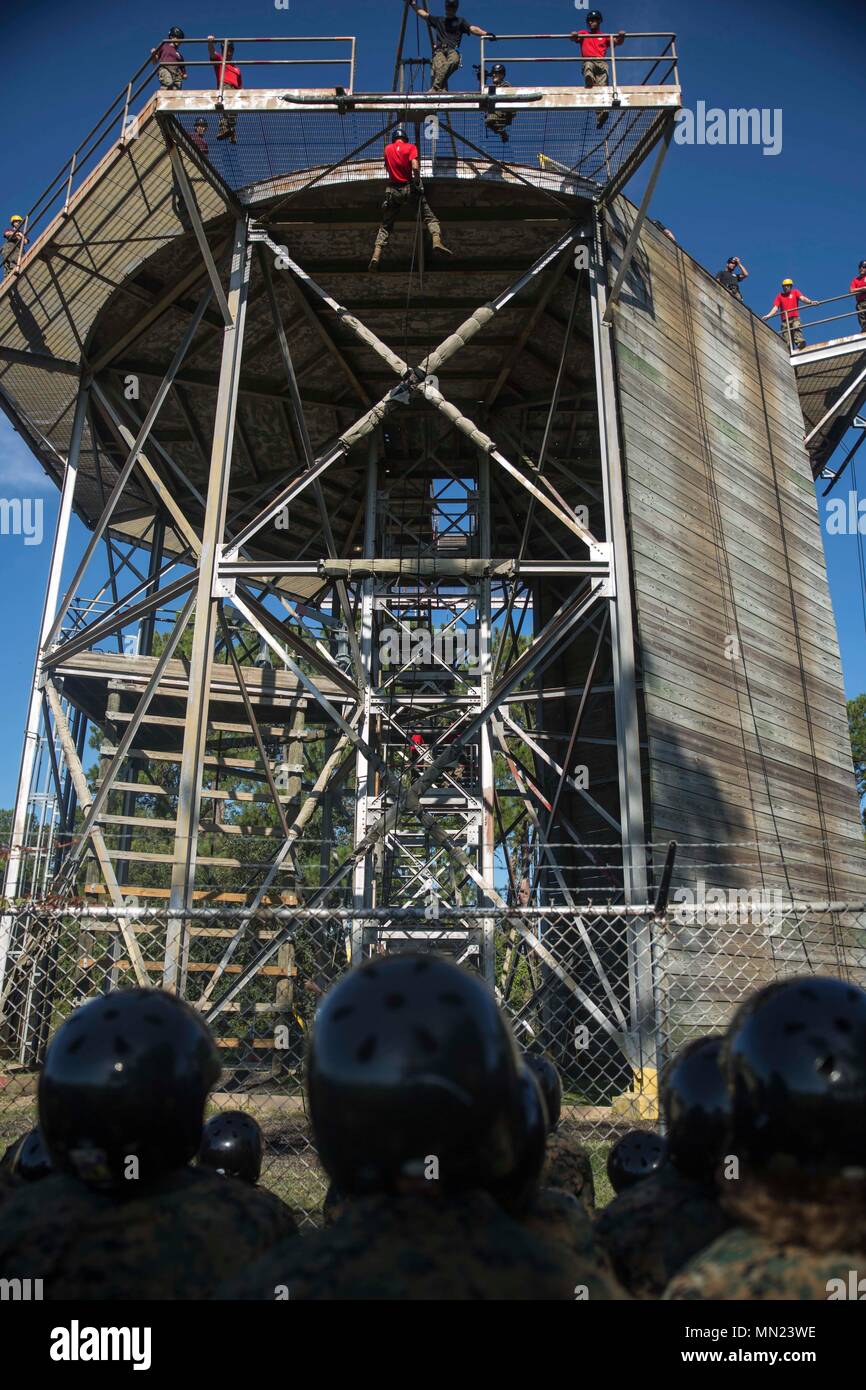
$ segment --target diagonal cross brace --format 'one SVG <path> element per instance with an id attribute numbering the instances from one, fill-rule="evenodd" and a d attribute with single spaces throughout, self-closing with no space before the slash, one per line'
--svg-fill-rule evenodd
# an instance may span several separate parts
<path id="1" fill-rule="evenodd" d="M 405 404 L 409 394 L 419 392 L 439 408 L 456 427 L 492 457 L 564 525 L 588 545 L 596 544 L 595 538 L 568 513 L 554 503 L 501 454 L 494 442 L 439 393 L 430 378 L 432 367 L 440 368 L 476 335 L 487 323 L 577 239 L 583 234 L 575 228 L 564 234 L 516 281 L 492 301 L 479 309 L 425 358 L 421 365 L 412 369 L 389 346 L 320 286 L 300 265 L 261 228 L 250 232 L 251 240 L 267 245 L 303 286 L 330 309 L 340 322 L 381 358 L 400 379 L 399 383 L 344 432 L 328 452 L 293 480 L 242 530 L 223 557 L 231 561 L 245 544 L 330 467 L 379 426 L 397 404 Z"/>
<path id="2" fill-rule="evenodd" d="M 541 662 L 596 602 L 603 597 L 603 585 L 597 585 L 557 611 L 522 659 L 516 670 L 503 677 L 489 703 L 470 720 L 438 758 L 432 760 L 425 771 L 406 792 L 400 787 L 400 795 L 393 806 L 382 814 L 307 904 L 312 907 L 322 902 L 365 855 L 382 839 L 394 829 L 409 796 L 416 803 L 453 759 L 456 750 L 481 729 L 534 662 Z M 209 1020 L 231 1002 L 291 935 L 292 928 L 288 927 L 273 938 L 235 980 L 207 1016 Z M 366 752 L 366 746 L 360 736 L 338 716 L 336 721 L 356 746 Z M 332 709 L 307 676 L 303 676 L 312 693 L 331 714 Z M 285 660 L 288 654 L 277 648 L 269 634 L 261 633 Z M 245 617 L 257 626 L 252 614 L 247 611 Z M 244 606 L 233 600 L 242 612 Z"/>

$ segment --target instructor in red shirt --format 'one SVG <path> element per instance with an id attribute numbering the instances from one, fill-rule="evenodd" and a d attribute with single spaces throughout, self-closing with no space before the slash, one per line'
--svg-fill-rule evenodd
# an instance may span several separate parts
<path id="1" fill-rule="evenodd" d="M 377 233 L 372 257 L 368 267 L 370 271 L 378 271 L 382 251 L 388 242 L 399 211 L 408 206 L 415 215 L 418 211 L 431 237 L 433 250 L 449 255 L 450 251 L 442 242 L 440 225 L 424 196 L 420 176 L 419 152 L 415 145 L 407 141 L 405 128 L 399 124 L 394 130 L 392 142 L 385 147 L 384 158 L 389 179 L 382 206 L 382 221 Z"/>
<path id="2" fill-rule="evenodd" d="M 850 289 L 855 295 L 856 308 L 858 317 L 860 332 L 866 334 L 866 260 L 862 260 L 859 264 L 858 273 L 851 281 Z"/>
<path id="3" fill-rule="evenodd" d="M 608 71 L 607 54 L 611 44 L 611 36 L 599 32 L 604 16 L 597 10 L 592 10 L 587 17 L 587 28 L 571 33 L 570 39 L 580 46 L 583 59 L 583 69 L 586 87 L 591 88 L 609 85 L 610 79 Z M 613 46 L 620 46 L 625 40 L 625 31 L 619 31 L 613 38 Z M 599 111 L 597 118 L 597 126 L 601 126 L 608 118 L 608 111 Z"/>
<path id="4" fill-rule="evenodd" d="M 788 337 L 792 346 L 798 351 L 806 347 L 799 314 L 799 306 L 801 302 L 808 306 L 816 303 L 793 286 L 793 282 L 789 277 L 782 281 L 781 293 L 777 295 L 770 311 L 763 317 L 763 321 L 767 321 L 780 311 L 782 319 L 782 337 Z"/>

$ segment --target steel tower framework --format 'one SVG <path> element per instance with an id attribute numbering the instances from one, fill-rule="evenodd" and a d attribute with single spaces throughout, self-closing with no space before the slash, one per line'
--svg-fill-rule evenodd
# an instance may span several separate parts
<path id="1" fill-rule="evenodd" d="M 347 156 L 285 181 L 235 190 L 191 142 L 195 112 L 214 109 L 210 93 L 160 94 L 141 124 L 163 139 L 162 169 L 196 264 L 178 283 L 195 297 L 170 359 L 138 418 L 117 389 L 137 328 L 116 335 L 114 351 L 32 363 L 41 370 L 78 374 L 6 880 L 7 898 L 18 894 L 40 720 L 68 843 L 55 862 L 54 895 L 71 895 L 87 860 L 90 880 L 121 908 L 140 787 L 129 771 L 145 730 L 161 722 L 178 731 L 175 815 L 156 824 L 171 838 L 168 920 L 161 974 L 164 987 L 189 992 L 190 935 L 185 918 L 203 884 L 201 838 L 206 805 L 216 805 L 210 741 L 230 699 L 257 750 L 257 775 L 276 814 L 277 852 L 246 881 L 244 919 L 215 962 L 199 1004 L 218 1014 L 275 958 L 291 931 L 282 928 L 234 976 L 228 973 L 252 914 L 295 876 L 297 843 L 310 819 L 347 787 L 351 798 L 351 843 L 324 852 L 320 883 L 304 890 L 303 907 L 352 906 L 347 946 L 352 958 L 420 935 L 477 964 L 492 984 L 501 983 L 497 952 L 521 944 L 621 1045 L 635 1070 L 654 1055 L 651 953 L 636 917 L 620 979 L 614 982 L 581 917 L 574 861 L 593 869 L 598 839 L 620 845 L 616 872 L 587 880 L 622 902 L 645 902 L 648 891 L 632 603 L 609 321 L 671 133 L 678 88 L 621 90 L 644 123 L 602 185 L 573 170 L 546 172 L 478 155 L 457 118 L 490 105 L 486 97 L 357 97 L 372 134 Z M 353 189 L 375 174 L 357 158 L 398 113 L 417 124 L 441 118 L 453 156 L 424 159 L 424 173 L 471 203 L 492 171 L 512 199 L 557 204 L 544 245 L 485 302 L 467 304 L 438 342 L 427 332 L 420 351 L 405 330 L 392 341 L 306 267 L 280 216 L 285 203 L 323 180 Z M 263 350 L 262 321 L 281 368 L 280 405 L 294 459 L 281 473 L 238 486 L 238 450 L 254 454 L 237 412 L 251 355 Z M 366 407 L 325 444 L 314 438 L 286 315 L 286 284 L 304 323 L 314 325 L 327 357 Z M 532 333 L 559 304 L 561 339 L 542 387 L 541 418 L 519 438 L 496 403 Z M 114 476 L 74 576 L 61 596 L 61 572 L 82 457 L 110 459 Z M 607 264 L 603 208 L 658 142 L 661 153 L 618 275 Z M 329 127 L 344 116 L 345 98 L 282 94 L 249 91 L 223 97 L 241 121 L 302 119 Z M 606 1007 L 545 934 L 543 918 L 519 912 L 530 900 L 574 909 L 573 930 L 586 946 Z M 476 406 L 447 380 L 518 309 L 522 316 Z M 578 414 L 571 353 L 582 332 L 594 419 L 585 460 L 577 466 L 561 441 L 569 406 Z M 203 331 L 221 340 L 209 443 L 184 398 Z M 587 119 L 610 93 L 514 91 L 507 109 Z M 77 691 L 100 680 L 108 694 L 98 783 L 88 786 L 81 740 L 89 706 Z M 199 484 L 174 456 L 162 409 L 174 401 L 185 415 L 207 469 Z M 613 756 L 613 783 L 600 793 L 576 775 L 587 719 L 604 705 L 591 740 Z M 101 541 L 109 543 L 113 599 L 99 611 L 78 599 Z M 523 887 L 503 823 L 503 806 L 514 808 L 532 844 Z M 345 465 L 358 504 L 353 528 L 337 522 L 328 485 Z M 116 574 L 119 540 L 145 546 L 147 565 L 121 594 Z M 118 915 L 118 937 L 140 984 L 153 980 L 132 927 Z M 315 725 L 325 733 L 325 758 L 305 784 L 298 759 Z M 557 697 L 575 706 L 556 743 L 548 741 L 547 713 Z M 99 645 L 133 628 L 142 639 L 131 662 Z M 121 512 L 136 485 L 149 503 L 137 535 Z M 422 292 L 435 298 L 442 280 L 418 244 Z M 175 284 L 144 313 L 139 332 L 178 298 Z M 380 909 L 422 907 L 424 920 L 388 923 Z M 254 667 L 237 634 L 254 634 L 269 659 Z M 501 540 L 502 509 L 514 509 L 520 541 Z M 376 366 L 367 376 L 353 368 L 348 339 Z M 434 645 L 418 662 L 413 644 L 425 630 Z M 169 608 L 174 621 L 155 644 L 156 619 Z M 568 680 L 552 691 L 546 674 L 559 663 Z M 61 289 L 62 312 L 75 327 L 75 303 Z M 567 800 L 582 808 L 579 827 L 564 814 Z M 254 303 L 260 329 L 250 344 L 247 323 Z M 391 383 L 379 394 L 369 388 L 383 371 Z M 17 948 L 7 925 L 2 954 Z M 460 906 L 486 910 L 460 919 Z M 269 670 L 278 694 L 264 693 Z"/>

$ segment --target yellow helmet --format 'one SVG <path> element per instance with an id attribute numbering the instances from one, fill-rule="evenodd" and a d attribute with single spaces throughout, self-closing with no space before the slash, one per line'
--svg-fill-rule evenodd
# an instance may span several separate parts
<path id="1" fill-rule="evenodd" d="M 19 222 L 23 222 L 23 217 L 17 214 L 11 215 L 10 222 L 12 223 Z"/>
<path id="2" fill-rule="evenodd" d="M 782 279 L 782 285 L 793 285 L 793 280 L 789 278 Z"/>

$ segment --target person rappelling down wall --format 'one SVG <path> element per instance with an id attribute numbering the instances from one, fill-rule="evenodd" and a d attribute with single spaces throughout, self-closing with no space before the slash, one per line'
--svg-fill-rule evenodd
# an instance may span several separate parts
<path id="1" fill-rule="evenodd" d="M 392 142 L 385 147 L 384 158 L 389 178 L 382 206 L 382 220 L 378 230 L 371 260 L 368 267 L 370 271 L 378 271 L 383 249 L 388 243 L 396 220 L 400 212 L 407 207 L 421 218 L 431 237 L 433 250 L 448 255 L 453 254 L 442 242 L 440 224 L 426 200 L 421 179 L 418 147 L 407 141 L 406 130 L 401 124 L 394 129 Z"/>

